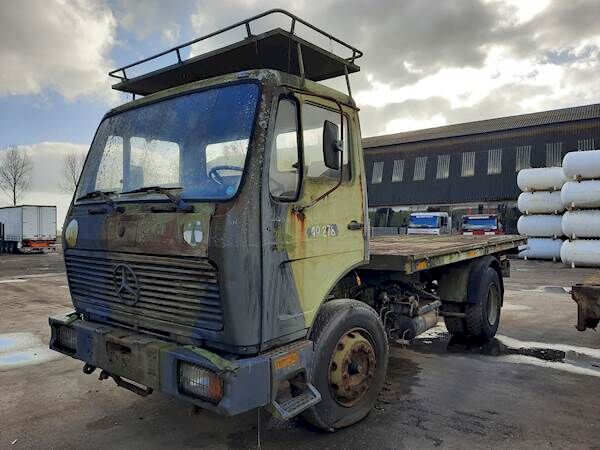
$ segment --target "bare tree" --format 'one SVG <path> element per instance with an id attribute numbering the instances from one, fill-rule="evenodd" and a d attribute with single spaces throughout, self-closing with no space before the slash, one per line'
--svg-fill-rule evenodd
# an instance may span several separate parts
<path id="1" fill-rule="evenodd" d="M 61 177 L 61 181 L 59 183 L 60 189 L 66 193 L 73 194 L 76 190 L 78 181 L 85 161 L 85 154 L 69 153 L 64 157 Z"/>
<path id="2" fill-rule="evenodd" d="M 16 146 L 12 146 L 0 152 L 0 188 L 12 201 L 13 205 L 17 205 L 17 203 L 25 192 L 30 188 L 33 165 L 25 151 L 19 151 Z"/>

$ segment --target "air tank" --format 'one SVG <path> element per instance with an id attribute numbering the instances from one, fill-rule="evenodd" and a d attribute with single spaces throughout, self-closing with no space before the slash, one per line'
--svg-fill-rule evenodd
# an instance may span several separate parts
<path id="1" fill-rule="evenodd" d="M 560 215 L 524 215 L 519 218 L 517 225 L 518 232 L 524 235 L 538 237 L 560 237 L 563 235 L 562 226 L 562 220 Z"/>
<path id="2" fill-rule="evenodd" d="M 562 217 L 562 229 L 564 234 L 570 238 L 600 238 L 600 210 L 579 210 L 575 211 L 566 211 Z"/>
<path id="3" fill-rule="evenodd" d="M 560 190 L 563 185 L 567 180 L 561 167 L 550 167 L 548 168 L 533 168 L 520 170 L 517 176 L 517 184 L 522 191 L 543 191 Z"/>
<path id="4" fill-rule="evenodd" d="M 558 261 L 561 257 L 561 248 L 563 241 L 559 239 L 543 238 L 528 238 L 527 248 L 519 253 L 519 256 L 528 259 L 540 259 Z"/>
<path id="5" fill-rule="evenodd" d="M 571 179 L 600 179 L 600 150 L 588 151 L 570 152 L 566 154 L 563 160 L 563 170 L 566 176 Z"/>
<path id="6" fill-rule="evenodd" d="M 594 239 L 577 239 L 579 240 L 565 241 L 561 249 L 560 255 L 563 263 L 574 267 L 578 266 L 589 267 L 600 267 L 600 240 Z"/>
<path id="7" fill-rule="evenodd" d="M 521 212 L 527 214 L 555 214 L 562 213 L 565 209 L 561 200 L 561 191 L 547 192 L 537 191 L 539 192 L 524 192 L 519 195 L 518 200 L 518 207 Z"/>
<path id="8" fill-rule="evenodd" d="M 565 183 L 561 191 L 562 202 L 565 208 L 600 208 L 600 180 L 588 180 L 580 182 L 574 181 Z"/>

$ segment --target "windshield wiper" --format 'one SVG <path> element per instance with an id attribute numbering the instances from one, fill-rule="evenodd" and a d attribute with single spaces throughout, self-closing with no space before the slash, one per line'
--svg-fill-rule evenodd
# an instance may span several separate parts
<path id="1" fill-rule="evenodd" d="M 155 192 L 164 195 L 174 204 L 178 211 L 187 212 L 193 212 L 194 209 L 192 205 L 187 204 L 181 197 L 172 193 L 171 190 L 178 190 L 183 188 L 178 187 L 174 187 L 170 188 L 159 186 L 148 186 L 128 191 L 122 192 L 120 193 L 123 194 L 142 193 Z"/>
<path id="2" fill-rule="evenodd" d="M 77 198 L 76 201 L 79 201 L 89 199 L 100 199 L 110 207 L 112 212 L 122 212 L 122 208 L 116 206 L 114 201 L 112 200 L 111 195 L 115 195 L 116 191 L 106 191 L 96 190 L 87 193 Z M 106 212 L 106 210 L 103 211 Z"/>

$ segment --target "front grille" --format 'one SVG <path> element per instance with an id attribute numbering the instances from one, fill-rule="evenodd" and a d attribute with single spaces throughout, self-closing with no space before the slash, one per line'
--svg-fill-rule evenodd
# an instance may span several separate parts
<path id="1" fill-rule="evenodd" d="M 205 258 L 191 258 L 139 255 L 120 253 L 74 250 L 67 250 L 64 254 L 71 294 L 75 304 L 80 303 L 91 306 L 94 311 L 108 311 L 107 318 L 122 325 L 153 330 L 163 334 L 180 333 L 193 336 L 193 328 L 204 328 L 210 330 L 221 330 L 223 326 L 223 316 L 216 268 Z"/>

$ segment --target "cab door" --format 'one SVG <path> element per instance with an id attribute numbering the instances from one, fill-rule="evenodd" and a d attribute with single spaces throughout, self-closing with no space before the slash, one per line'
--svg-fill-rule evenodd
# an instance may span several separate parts
<path id="1" fill-rule="evenodd" d="M 294 95 L 278 99 L 276 116 L 268 156 L 268 175 L 268 201 L 263 209 L 264 234 L 263 239 L 263 257 L 265 308 L 273 311 L 264 313 L 263 334 L 266 341 L 282 336 L 296 333 L 301 334 L 311 325 L 321 304 L 337 281 L 367 258 L 366 251 L 365 199 L 362 184 L 363 165 L 360 148 L 360 136 L 355 110 L 344 108 L 344 114 L 342 182 L 335 190 L 340 178 L 340 171 L 325 167 L 323 149 L 323 131 L 325 120 L 338 124 L 340 139 L 342 135 L 341 113 L 335 102 L 308 95 Z M 319 200 L 321 195 L 331 192 Z"/>

